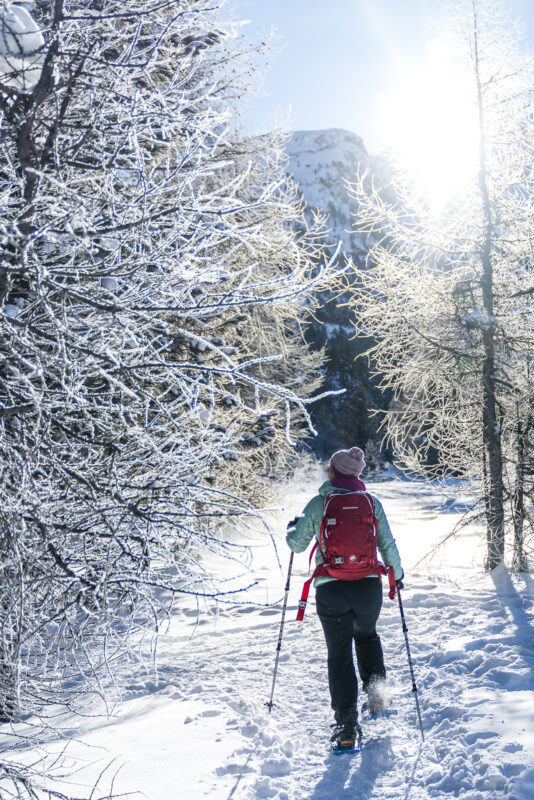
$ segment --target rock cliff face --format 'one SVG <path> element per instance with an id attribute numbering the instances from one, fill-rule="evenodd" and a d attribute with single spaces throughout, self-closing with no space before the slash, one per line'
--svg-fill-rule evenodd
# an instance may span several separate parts
<path id="1" fill-rule="evenodd" d="M 371 451 L 376 449 L 377 436 L 376 423 L 369 415 L 369 409 L 384 407 L 388 400 L 378 390 L 370 378 L 367 359 L 359 357 L 369 344 L 368 340 L 354 337 L 356 326 L 355 314 L 344 304 L 348 296 L 332 297 L 325 298 L 308 333 L 308 341 L 312 347 L 326 347 L 329 359 L 326 371 L 324 388 L 333 389 L 346 388 L 346 393 L 338 398 L 329 398 L 314 406 L 313 415 L 319 435 L 312 445 L 317 454 L 324 456 L 336 448 L 359 444 Z M 297 182 L 308 209 L 320 209 L 328 214 L 329 241 L 335 243 L 341 240 L 344 254 L 352 259 L 357 268 L 351 278 L 356 282 L 358 268 L 363 268 L 370 243 L 366 235 L 350 231 L 359 208 L 347 192 L 346 181 L 352 181 L 358 169 L 368 172 L 378 186 L 384 186 L 388 181 L 388 168 L 385 161 L 368 153 L 361 138 L 355 134 L 341 129 L 295 132 L 287 146 L 289 160 L 288 171 Z"/>

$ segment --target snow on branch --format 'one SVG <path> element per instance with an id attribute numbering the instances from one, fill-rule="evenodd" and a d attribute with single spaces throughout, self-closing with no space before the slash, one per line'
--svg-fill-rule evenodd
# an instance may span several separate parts
<path id="1" fill-rule="evenodd" d="M 37 3 L 31 17 L 12 12 L 34 37 L 22 56 L 24 75 L 0 92 L 0 163 L 0 565 L 0 713 L 12 720 L 21 711 L 38 715 L 55 702 L 76 710 L 88 694 L 105 700 L 123 659 L 152 651 L 154 635 L 174 593 L 218 597 L 242 591 L 250 584 L 245 559 L 232 586 L 211 574 L 212 562 L 242 553 L 233 540 L 236 519 L 251 520 L 265 536 L 261 512 L 273 477 L 286 473 L 296 443 L 312 431 L 308 407 L 321 390 L 320 356 L 308 353 L 300 336 L 312 303 L 310 295 L 342 270 L 333 259 L 319 267 L 321 226 L 293 232 L 302 215 L 294 189 L 284 178 L 283 142 L 278 136 L 239 137 L 227 109 L 245 91 L 233 48 L 236 33 L 205 0 L 126 3 L 108 0 Z M 13 22 L 3 41 L 14 47 L 19 33 Z M 50 42 L 40 80 L 44 41 Z"/>

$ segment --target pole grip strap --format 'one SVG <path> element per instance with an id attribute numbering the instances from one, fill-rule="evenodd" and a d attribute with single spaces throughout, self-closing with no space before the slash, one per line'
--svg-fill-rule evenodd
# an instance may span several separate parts
<path id="1" fill-rule="evenodd" d="M 305 612 L 310 589 L 312 581 L 317 577 L 324 576 L 328 576 L 328 572 L 324 564 L 318 564 L 316 567 L 312 575 L 304 584 L 303 589 L 299 603 L 296 620 L 301 621 L 303 620 Z"/>
<path id="2" fill-rule="evenodd" d="M 382 575 L 387 575 L 388 579 L 389 587 L 388 597 L 392 600 L 394 599 L 397 593 L 397 587 L 395 577 L 394 570 L 393 566 L 387 567 L 379 561 L 377 571 L 378 571 L 380 581 Z"/>
<path id="3" fill-rule="evenodd" d="M 298 605 L 298 609 L 296 619 L 298 621 L 303 621 L 310 589 L 311 583 L 313 579 L 313 576 L 304 583 L 303 589 L 300 600 Z"/>
<path id="4" fill-rule="evenodd" d="M 389 597 L 392 601 L 395 597 L 397 589 L 394 572 L 394 568 L 388 566 L 387 571 L 389 583 Z"/>

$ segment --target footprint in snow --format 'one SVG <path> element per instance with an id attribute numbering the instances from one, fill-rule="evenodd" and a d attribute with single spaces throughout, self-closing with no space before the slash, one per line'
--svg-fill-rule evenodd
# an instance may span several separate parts
<path id="1" fill-rule="evenodd" d="M 465 734 L 464 737 L 467 744 L 470 745 L 477 743 L 480 740 L 485 740 L 494 738 L 498 737 L 496 733 L 489 731 L 476 731 L 476 732 Z"/>
<path id="2" fill-rule="evenodd" d="M 258 726 L 254 723 L 246 724 L 240 729 L 242 734 L 247 737 L 253 737 L 259 730 Z"/>
<path id="3" fill-rule="evenodd" d="M 525 765 L 518 763 L 504 763 L 502 767 L 504 774 L 508 777 L 516 777 L 520 775 L 525 769 Z"/>
<path id="4" fill-rule="evenodd" d="M 267 759 L 262 765 L 261 770 L 262 774 L 271 777 L 277 777 L 287 775 L 291 772 L 292 766 L 290 762 L 287 758 L 282 758 L 278 759 Z"/>
<path id="5" fill-rule="evenodd" d="M 254 766 L 248 763 L 249 759 L 243 764 L 240 764 L 231 762 L 222 766 L 217 767 L 215 770 L 215 774 L 220 777 L 225 775 L 232 774 L 236 774 L 241 775 L 245 773 L 250 772 L 254 770 Z"/>
<path id="6" fill-rule="evenodd" d="M 229 698 L 225 698 L 225 702 L 230 709 L 235 712 L 241 714 L 249 713 L 249 708 L 247 703 L 243 700 L 237 700 Z"/>
<path id="7" fill-rule="evenodd" d="M 271 747 L 274 744 L 280 741 L 278 736 L 267 730 L 263 729 L 260 734 L 260 739 L 262 744 L 267 747 Z"/>
<path id="8" fill-rule="evenodd" d="M 440 712 L 441 716 L 449 720 L 454 721 L 464 717 L 465 713 L 465 710 L 456 706 L 446 706 L 440 708 Z"/>
<path id="9" fill-rule="evenodd" d="M 477 779 L 474 783 L 476 789 L 485 791 L 492 790 L 503 790 L 508 782 L 505 776 L 498 770 L 494 767 L 490 767 L 485 775 Z"/>
<path id="10" fill-rule="evenodd" d="M 182 691 L 176 686 L 171 684 L 167 684 L 169 685 L 164 686 L 158 690 L 158 694 L 167 696 L 173 699 L 182 699 L 183 695 Z"/>
<path id="11" fill-rule="evenodd" d="M 504 752 L 513 753 L 523 750 L 523 746 L 516 742 L 511 743 L 507 744 L 502 748 Z"/>
<path id="12" fill-rule="evenodd" d="M 261 800 L 274 797 L 277 793 L 277 789 L 272 787 L 271 782 L 269 778 L 265 777 L 258 780 L 256 783 L 254 790 L 254 800 L 257 798 Z"/>

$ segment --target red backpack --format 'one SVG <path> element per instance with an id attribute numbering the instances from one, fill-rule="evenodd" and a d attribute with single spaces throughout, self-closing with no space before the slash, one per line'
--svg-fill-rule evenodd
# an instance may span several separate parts
<path id="1" fill-rule="evenodd" d="M 342 580 L 357 580 L 370 575 L 389 575 L 390 598 L 395 597 L 395 581 L 393 567 L 387 567 L 377 559 L 377 538 L 378 522 L 375 516 L 375 505 L 372 496 L 364 491 L 353 491 L 347 492 L 331 491 L 325 498 L 319 535 L 310 555 L 310 562 L 317 547 L 323 558 L 323 563 L 316 566 L 311 578 L 305 582 L 297 614 L 297 620 L 301 621 L 304 615 L 311 583 L 316 577 L 329 576 Z"/>

